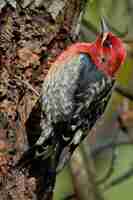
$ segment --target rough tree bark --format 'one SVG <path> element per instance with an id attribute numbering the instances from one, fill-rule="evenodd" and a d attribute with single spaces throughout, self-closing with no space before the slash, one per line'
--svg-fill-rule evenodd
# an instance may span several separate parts
<path id="1" fill-rule="evenodd" d="M 17 175 L 13 169 L 13 166 L 17 159 L 19 159 L 22 153 L 25 149 L 28 143 L 25 128 L 25 124 L 30 112 L 38 97 L 37 91 L 39 93 L 43 81 L 51 63 L 60 52 L 63 49 L 74 40 L 76 39 L 78 29 L 77 25 L 81 16 L 81 12 L 84 5 L 85 0 L 17 0 L 1 0 L 0 3 L 0 200 L 6 200 L 12 199 L 15 200 L 23 200 L 38 199 L 35 177 L 28 177 L 28 175 L 21 174 Z"/>

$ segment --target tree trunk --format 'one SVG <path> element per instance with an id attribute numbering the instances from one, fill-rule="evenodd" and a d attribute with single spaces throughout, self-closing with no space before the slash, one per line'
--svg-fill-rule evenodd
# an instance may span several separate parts
<path id="1" fill-rule="evenodd" d="M 85 0 L 17 0 L 19 1 L 11 0 L 1 0 L 0 3 L 0 152 L 0 198 L 2 200 L 8 199 L 19 200 L 39 199 L 37 195 L 36 181 L 34 177 L 30 177 L 26 174 L 21 173 L 17 174 L 13 167 L 16 162 L 20 157 L 26 148 L 28 144 L 25 128 L 25 123 L 33 106 L 38 98 L 41 86 L 50 65 L 58 54 L 77 37 L 80 19 Z"/>

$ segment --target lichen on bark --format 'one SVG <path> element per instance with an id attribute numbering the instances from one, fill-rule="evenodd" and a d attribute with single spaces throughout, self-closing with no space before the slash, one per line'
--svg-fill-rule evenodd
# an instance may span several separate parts
<path id="1" fill-rule="evenodd" d="M 39 199 L 37 195 L 36 181 L 34 177 L 29 178 L 26 173 L 17 175 L 13 167 L 15 163 L 20 157 L 22 153 L 27 147 L 28 143 L 25 128 L 25 123 L 33 106 L 38 98 L 37 93 L 39 93 L 44 79 L 51 64 L 59 53 L 77 37 L 77 33 L 76 29 L 79 24 L 79 18 L 81 18 L 81 14 L 83 7 L 84 1 L 80 0 L 5 0 L 1 0 L 0 3 L 0 151 L 4 152 L 0 155 L 0 159 L 3 160 L 2 165 L 0 161 L 1 186 L 0 191 L 1 200 L 7 199 L 22 200 Z"/>

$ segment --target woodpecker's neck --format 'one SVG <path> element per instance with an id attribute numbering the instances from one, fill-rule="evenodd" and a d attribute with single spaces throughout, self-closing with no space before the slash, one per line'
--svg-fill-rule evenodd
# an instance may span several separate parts
<path id="1" fill-rule="evenodd" d="M 57 58 L 55 63 L 64 63 L 71 59 L 71 58 L 77 54 L 84 53 L 89 55 L 96 66 L 96 67 L 107 75 L 111 77 L 114 77 L 116 72 L 119 68 L 121 64 L 121 59 L 119 59 L 118 54 L 113 48 L 109 50 L 107 48 L 103 48 L 101 47 L 99 39 L 98 38 L 95 42 L 91 43 L 78 43 L 74 44 L 69 47 Z"/>

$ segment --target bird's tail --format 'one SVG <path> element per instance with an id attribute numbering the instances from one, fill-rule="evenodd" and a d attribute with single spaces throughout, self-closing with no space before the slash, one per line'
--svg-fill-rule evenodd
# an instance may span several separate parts
<path id="1" fill-rule="evenodd" d="M 31 163 L 32 163 L 32 162 L 34 159 L 35 158 L 36 146 L 34 146 L 28 149 L 28 150 L 23 153 L 20 159 L 20 160 L 17 161 L 16 166 L 15 164 L 16 169 L 20 169 L 18 170 L 25 168 Z"/>
<path id="2" fill-rule="evenodd" d="M 37 199 L 40 200 L 44 199 L 47 200 L 51 200 L 56 180 L 56 167 L 53 162 L 53 158 L 54 160 L 55 158 L 50 157 L 45 160 L 40 160 L 37 162 L 35 163 L 34 161 L 34 165 L 32 167 L 32 174 L 35 178 L 36 176 L 37 188 Z"/>
<path id="3" fill-rule="evenodd" d="M 37 183 L 37 195 L 39 200 L 44 199 L 49 200 L 53 192 L 56 180 L 56 169 L 58 164 L 60 152 L 58 147 L 55 147 L 53 153 L 46 157 L 46 156 L 39 157 L 35 159 L 36 152 L 37 148 L 38 147 L 34 146 L 31 148 L 23 154 L 21 158 L 16 165 L 16 168 L 19 170 L 23 169 L 27 169 L 27 166 L 30 165 L 29 170 L 29 175 L 33 177 L 36 177 Z M 45 198 L 44 196 L 45 194 Z M 43 199 L 42 197 L 43 195 Z"/>

